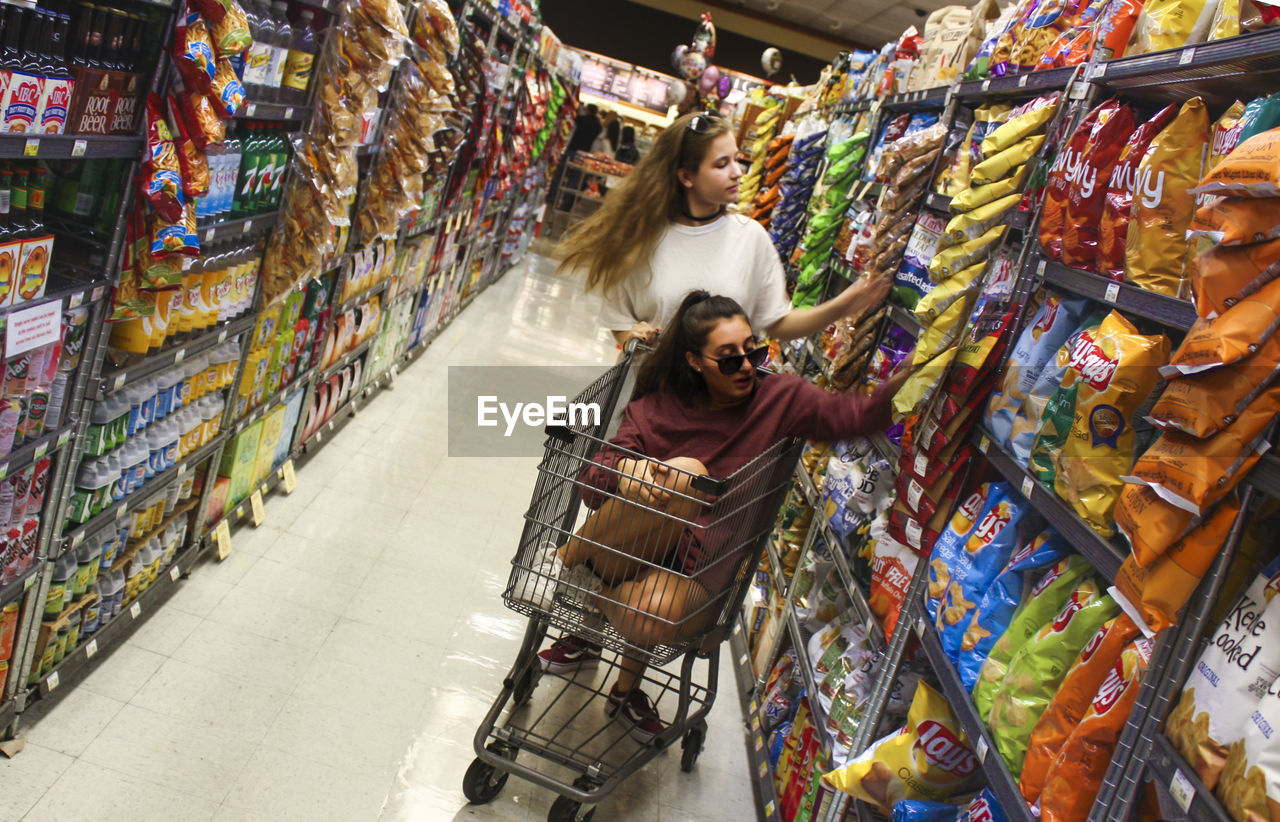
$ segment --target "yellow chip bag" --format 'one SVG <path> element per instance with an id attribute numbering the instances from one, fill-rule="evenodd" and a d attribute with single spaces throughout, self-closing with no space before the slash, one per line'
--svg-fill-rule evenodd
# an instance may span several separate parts
<path id="1" fill-rule="evenodd" d="M 1006 212 L 1016 206 L 1021 200 L 1021 194 L 1015 192 L 1006 196 L 957 215 L 950 220 L 946 228 L 945 236 L 953 242 L 964 242 L 981 236 L 999 223 L 1004 221 Z"/>
<path id="2" fill-rule="evenodd" d="M 1024 164 L 1015 169 L 1013 175 L 986 185 L 968 188 L 953 197 L 949 207 L 952 213 L 963 213 L 1019 191 L 1025 176 L 1028 165 Z"/>
<path id="3" fill-rule="evenodd" d="M 1002 224 L 991 228 L 980 236 L 957 245 L 952 245 L 937 252 L 929 264 L 930 279 L 938 283 L 975 264 L 988 259 L 995 250 L 998 241 L 1002 238 L 1007 226 Z"/>
<path id="4" fill-rule="evenodd" d="M 1217 7 L 1208 38 L 1210 41 L 1234 37 L 1240 35 L 1240 5 L 1239 0 L 1221 0 Z"/>
<path id="5" fill-rule="evenodd" d="M 1211 0 L 1147 0 L 1136 27 L 1135 44 L 1127 53 L 1133 55 L 1161 51 L 1203 41 L 1207 38 L 1217 5 Z"/>
<path id="6" fill-rule="evenodd" d="M 1181 293 L 1185 274 L 1187 251 L 1186 233 L 1196 205 L 1191 191 L 1199 177 L 1209 136 L 1209 119 L 1203 100 L 1197 96 L 1183 104 L 1177 116 L 1151 143 L 1138 167 L 1125 250 L 1125 277 L 1127 281 L 1164 295 L 1176 297 Z"/>
<path id="7" fill-rule="evenodd" d="M 966 297 L 983 282 L 981 276 L 988 266 L 985 260 L 969 267 L 949 278 L 934 288 L 918 302 L 914 312 L 917 319 L 924 325 L 932 323 L 958 300 Z"/>
<path id="8" fill-rule="evenodd" d="M 895 394 L 892 403 L 895 419 L 900 420 L 910 415 L 919 407 L 930 400 L 940 386 L 951 363 L 958 351 L 958 346 L 953 345 L 920 367 L 907 378 L 899 392 Z"/>
<path id="9" fill-rule="evenodd" d="M 1036 155 L 1045 140 L 1045 135 L 1036 135 L 1025 139 L 1002 151 L 984 160 L 972 169 L 970 180 L 972 185 L 982 185 L 992 183 L 1009 176 L 1013 169 L 1026 163 Z"/>
<path id="10" fill-rule="evenodd" d="M 1029 103 L 1014 109 L 1010 114 L 1010 119 L 982 140 L 981 147 L 981 155 L 984 160 L 993 156 L 1026 138 L 1043 130 L 1056 111 L 1060 93 L 1055 93 L 1037 98 Z"/>
<path id="11" fill-rule="evenodd" d="M 823 780 L 830 786 L 873 805 L 886 815 L 891 815 L 893 805 L 903 800 L 921 800 L 938 801 L 952 798 L 975 787 L 979 763 L 965 735 L 946 700 L 925 682 L 920 682 L 911 703 L 905 727 L 879 740 L 844 767 L 824 775 Z"/>
<path id="12" fill-rule="evenodd" d="M 958 340 L 964 323 L 966 305 L 964 301 L 955 301 L 932 322 L 921 334 L 914 353 L 912 366 L 919 366 L 931 360 Z"/>

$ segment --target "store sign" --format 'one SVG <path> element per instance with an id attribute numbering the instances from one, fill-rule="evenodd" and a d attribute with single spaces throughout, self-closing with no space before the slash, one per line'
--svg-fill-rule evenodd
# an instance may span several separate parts
<path id="1" fill-rule="evenodd" d="M 669 107 L 666 97 L 669 85 L 675 81 L 675 77 L 588 52 L 582 52 L 582 67 L 580 85 L 582 91 L 606 100 L 622 102 L 660 114 L 666 114 Z"/>

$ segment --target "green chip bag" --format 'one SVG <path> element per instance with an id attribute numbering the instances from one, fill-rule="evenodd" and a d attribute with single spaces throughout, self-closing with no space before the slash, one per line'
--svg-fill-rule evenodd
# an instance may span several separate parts
<path id="1" fill-rule="evenodd" d="M 999 691 L 1014 655 L 1031 637 L 1051 620 L 1083 577 L 1090 572 L 1092 567 L 1084 557 L 1074 554 L 1060 560 L 1052 566 L 1036 584 L 1016 612 L 1005 632 L 991 649 L 981 669 L 973 691 L 974 702 L 984 721 L 988 718 L 994 698 Z"/>
<path id="2" fill-rule="evenodd" d="M 1078 586 L 1051 622 L 1043 627 L 1016 652 L 991 706 L 988 721 L 997 749 L 1015 777 L 1020 775 L 1031 734 L 1075 659 L 1103 624 L 1120 613 L 1120 607 L 1104 590 L 1098 581 L 1089 578 Z"/>

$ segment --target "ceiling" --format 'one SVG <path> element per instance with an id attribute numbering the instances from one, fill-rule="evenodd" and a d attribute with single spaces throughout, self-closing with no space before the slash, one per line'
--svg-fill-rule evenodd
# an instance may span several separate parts
<path id="1" fill-rule="evenodd" d="M 886 42 L 897 39 L 907 27 L 913 25 L 922 30 L 925 19 L 930 12 L 956 2 L 945 0 L 714 0 L 708 5 L 743 10 L 747 13 L 778 25 L 840 43 L 878 50 Z"/>

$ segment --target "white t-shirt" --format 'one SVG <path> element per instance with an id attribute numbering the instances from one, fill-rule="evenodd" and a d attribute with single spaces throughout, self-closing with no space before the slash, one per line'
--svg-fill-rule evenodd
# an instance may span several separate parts
<path id="1" fill-rule="evenodd" d="M 624 331 L 641 321 L 665 328 L 684 298 L 690 291 L 702 289 L 712 294 L 730 297 L 742 305 L 754 330 L 761 334 L 788 313 L 792 307 L 785 290 L 785 277 L 779 257 L 765 229 L 757 222 L 743 215 L 730 213 L 703 227 L 671 223 L 656 246 L 649 268 L 636 271 L 619 287 L 604 297 L 600 323 L 612 331 Z"/>

